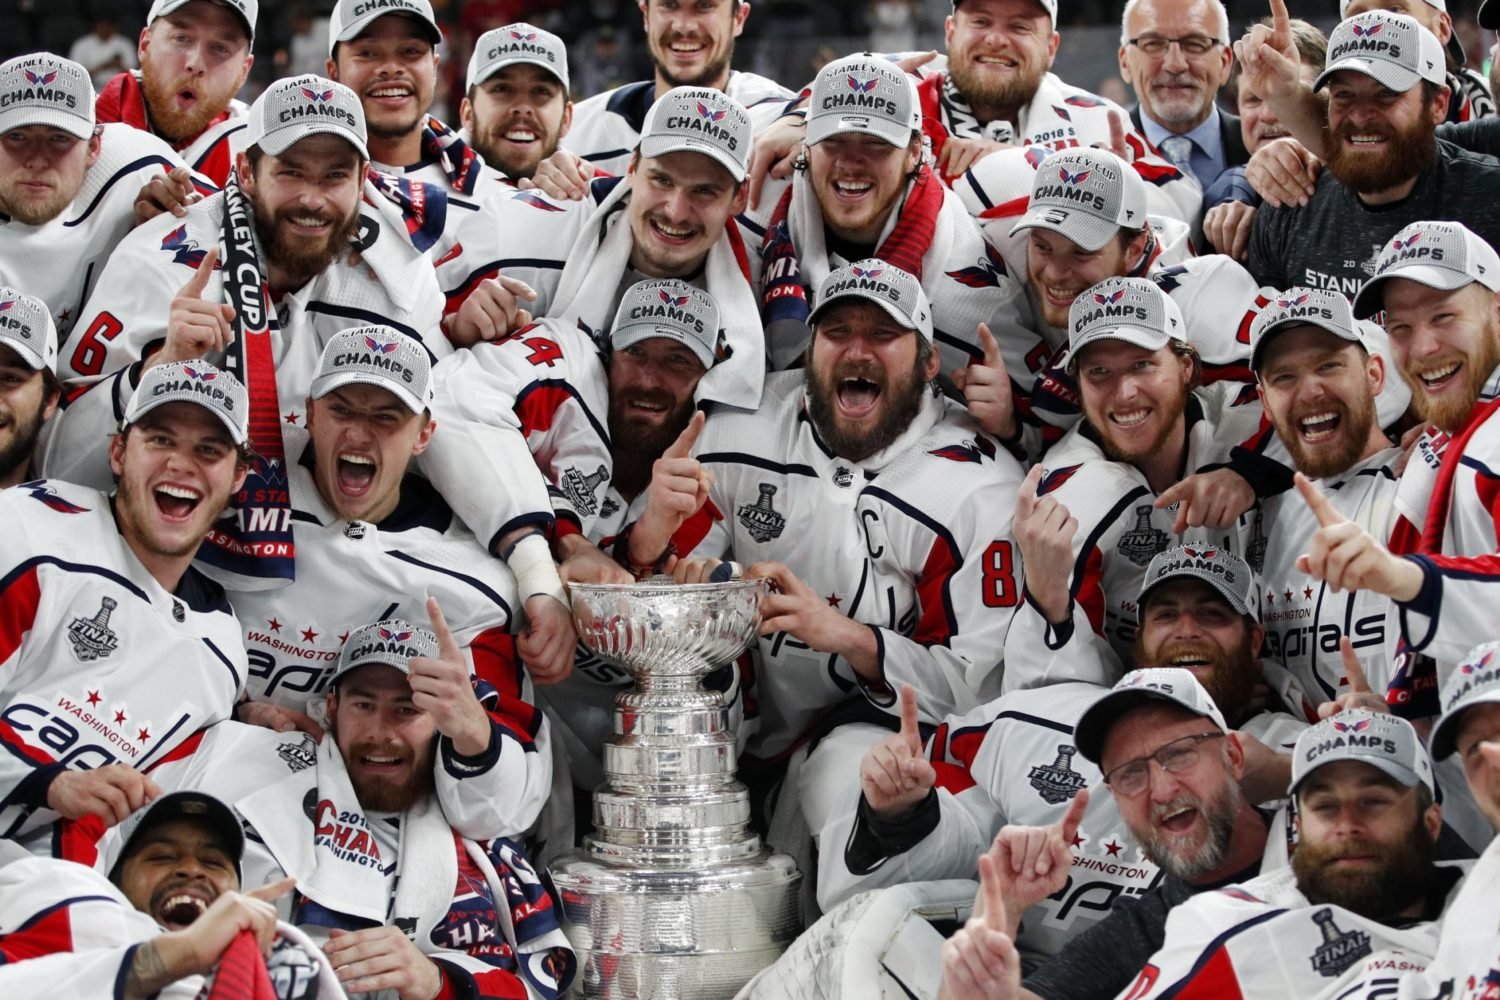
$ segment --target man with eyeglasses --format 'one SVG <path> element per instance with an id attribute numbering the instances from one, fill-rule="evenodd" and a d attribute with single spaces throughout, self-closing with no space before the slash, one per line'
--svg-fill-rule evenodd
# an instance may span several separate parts
<path id="1" fill-rule="evenodd" d="M 1246 164 L 1250 156 L 1242 138 L 1239 118 L 1219 110 L 1214 99 L 1228 77 L 1233 58 L 1230 47 L 1228 14 L 1221 0 L 1130 0 L 1123 13 L 1121 43 L 1118 55 L 1122 78 L 1133 87 L 1140 103 L 1130 111 L 1133 123 L 1173 164 L 1193 174 L 1205 191 L 1226 168 Z"/>

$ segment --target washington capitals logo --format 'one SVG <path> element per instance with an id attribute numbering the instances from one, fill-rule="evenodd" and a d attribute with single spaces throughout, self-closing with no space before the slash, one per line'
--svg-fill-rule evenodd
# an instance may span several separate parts
<path id="1" fill-rule="evenodd" d="M 1355 723 L 1346 723 L 1335 721 L 1332 723 L 1333 727 L 1337 732 L 1344 733 L 1355 733 L 1362 732 L 1370 727 L 1372 720 L 1366 719 Z"/>
<path id="2" fill-rule="evenodd" d="M 879 278 L 884 272 L 885 268 L 879 268 L 863 269 L 858 266 L 852 266 L 852 272 L 855 277 L 868 278 L 872 279 Z"/>
<path id="3" fill-rule="evenodd" d="M 1094 293 L 1093 298 L 1096 303 L 1100 305 L 1112 305 L 1120 302 L 1126 290 L 1122 289 L 1108 295 L 1098 293 Z"/>
<path id="4" fill-rule="evenodd" d="M 537 36 L 537 32 L 533 31 L 527 32 L 514 29 L 510 29 L 510 36 L 516 40 L 526 42 L 531 42 L 536 40 Z"/>
<path id="5" fill-rule="evenodd" d="M 320 92 L 302 86 L 301 92 L 308 100 L 319 103 L 326 102 L 332 99 L 334 92 L 332 89 Z"/>
<path id="6" fill-rule="evenodd" d="M 183 372 L 188 378 L 206 383 L 214 381 L 218 376 L 218 372 L 208 371 L 202 371 L 189 367 L 184 367 Z"/>
<path id="7" fill-rule="evenodd" d="M 1053 106 L 1054 113 L 1063 120 L 1068 122 L 1072 122 L 1071 114 L 1064 108 Z"/>
<path id="8" fill-rule="evenodd" d="M 1397 239 L 1393 241 L 1392 248 L 1399 251 L 1410 247 L 1416 244 L 1421 238 L 1423 234 L 1420 232 L 1414 234 L 1405 240 Z"/>
<path id="9" fill-rule="evenodd" d="M 1096 98 L 1085 96 L 1072 96 L 1064 99 L 1064 103 L 1073 107 L 1084 108 L 1098 108 L 1106 106 L 1104 102 Z"/>
<path id="10" fill-rule="evenodd" d="M 1184 552 L 1189 558 L 1204 559 L 1213 559 L 1218 555 L 1219 549 L 1197 549 L 1185 547 Z"/>
<path id="11" fill-rule="evenodd" d="M 50 487 L 41 482 L 33 482 L 20 487 L 27 490 L 33 499 L 37 500 L 56 512 L 66 514 L 76 514 L 88 512 L 88 508 L 83 507 L 65 499 L 58 494 Z"/>
<path id="12" fill-rule="evenodd" d="M 388 641 L 401 642 L 406 642 L 414 635 L 412 630 L 399 631 L 394 631 L 382 626 L 377 629 L 381 638 Z"/>
<path id="13" fill-rule="evenodd" d="M 398 347 L 397 342 L 393 341 L 389 343 L 382 343 L 367 335 L 364 338 L 366 346 L 372 353 L 381 354 L 388 354 L 394 351 Z"/>
<path id="14" fill-rule="evenodd" d="M 1489 667 L 1495 655 L 1494 651 L 1490 651 L 1485 654 L 1483 658 L 1474 663 L 1466 663 L 1462 665 L 1460 669 L 1463 674 L 1468 675 L 1484 670 Z"/>
<path id="15" fill-rule="evenodd" d="M 728 108 L 716 110 L 700 101 L 697 104 L 697 110 L 700 117 L 711 122 L 718 122 L 726 116 Z"/>
<path id="16" fill-rule="evenodd" d="M 9 311 L 15 304 L 16 300 L 7 300 L 3 301 L 0 301 L 0 311 Z"/>
<path id="17" fill-rule="evenodd" d="M 673 296 L 664 290 L 659 290 L 659 296 L 662 303 L 670 307 L 684 307 L 689 303 L 690 295 Z"/>
<path id="18" fill-rule="evenodd" d="M 26 68 L 24 72 L 25 77 L 32 85 L 43 86 L 49 85 L 55 81 L 58 75 L 58 71 L 54 70 L 48 73 L 38 74 Z"/>
<path id="19" fill-rule="evenodd" d="M 879 81 L 879 77 L 872 77 L 863 81 L 852 75 L 847 77 L 848 86 L 851 90 L 861 93 L 869 93 L 875 88 Z"/>
<path id="20" fill-rule="evenodd" d="M 993 248 L 985 244 L 986 259 L 981 259 L 976 266 L 961 269 L 951 272 L 947 272 L 947 276 L 967 287 L 974 288 L 999 287 L 1001 278 L 1007 273 L 1003 260 Z"/>
<path id="21" fill-rule="evenodd" d="M 199 247 L 197 243 L 187 237 L 187 226 L 184 224 L 166 234 L 161 243 L 161 250 L 173 253 L 173 262 L 197 268 L 201 265 L 206 255 L 206 250 Z"/>
<path id="22" fill-rule="evenodd" d="M 548 212 L 562 212 L 562 208 L 548 201 L 540 195 L 530 192 L 519 192 L 512 195 L 512 199 Z"/>
<path id="23" fill-rule="evenodd" d="M 959 444 L 947 446 L 929 451 L 934 456 L 961 463 L 981 464 L 985 458 L 995 459 L 997 447 L 989 440 L 979 435 L 973 439 Z"/>
<path id="24" fill-rule="evenodd" d="M 1365 37 L 1372 36 L 1379 33 L 1383 29 L 1384 25 L 1379 23 L 1367 27 L 1357 24 L 1352 25 L 1351 29 L 1354 35 L 1361 37 Z"/>
<path id="25" fill-rule="evenodd" d="M 1278 299 L 1276 304 L 1279 309 L 1289 309 L 1303 305 L 1308 302 L 1310 298 L 1310 294 L 1304 294 L 1295 299 Z"/>
<path id="26" fill-rule="evenodd" d="M 1091 175 L 1092 171 L 1086 170 L 1075 174 L 1071 173 L 1065 168 L 1059 168 L 1059 176 L 1062 181 L 1067 184 L 1073 186 L 1079 185 L 1088 179 Z"/>
<path id="27" fill-rule="evenodd" d="M 1048 147 L 1044 146 L 1033 145 L 1026 148 L 1024 156 L 1027 162 L 1035 169 L 1039 169 L 1044 160 L 1048 158 L 1054 151 Z"/>

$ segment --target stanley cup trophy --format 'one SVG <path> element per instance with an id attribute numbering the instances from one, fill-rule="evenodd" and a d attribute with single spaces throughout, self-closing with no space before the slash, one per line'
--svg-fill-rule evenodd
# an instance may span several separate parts
<path id="1" fill-rule="evenodd" d="M 799 932 L 797 892 L 801 877 L 789 856 L 769 853 L 747 827 L 750 811 L 747 789 L 736 779 L 736 747 L 721 694 L 701 688 L 702 677 L 734 659 L 756 638 L 765 580 L 686 585 L 654 580 L 628 585 L 571 585 L 572 601 L 579 637 L 588 649 L 634 676 L 637 686 L 616 696 L 613 738 L 603 747 L 607 786 L 594 794 L 595 832 L 580 850 L 557 861 L 550 870 L 562 900 L 565 927 L 580 961 L 580 995 L 590 998 L 731 998 L 756 973 L 774 961 Z"/>

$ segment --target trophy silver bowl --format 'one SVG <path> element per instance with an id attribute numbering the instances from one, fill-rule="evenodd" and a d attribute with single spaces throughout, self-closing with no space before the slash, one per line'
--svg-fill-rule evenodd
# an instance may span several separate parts
<path id="1" fill-rule="evenodd" d="M 701 688 L 703 677 L 738 657 L 756 638 L 765 580 L 685 585 L 659 578 L 630 585 L 571 585 L 573 613 L 581 642 L 598 656 L 630 673 L 637 684 L 615 698 L 613 736 L 604 747 L 606 786 L 594 794 L 595 831 L 580 849 L 554 862 L 550 871 L 562 900 L 564 926 L 581 962 L 576 992 L 587 998 L 730 998 L 761 969 L 775 961 L 800 930 L 797 903 L 800 875 L 789 856 L 769 853 L 749 827 L 748 791 L 736 778 L 736 747 L 721 694 Z"/>

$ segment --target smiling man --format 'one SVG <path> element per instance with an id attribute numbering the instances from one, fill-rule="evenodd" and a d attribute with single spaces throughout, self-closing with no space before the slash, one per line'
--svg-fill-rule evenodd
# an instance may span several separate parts
<path id="1" fill-rule="evenodd" d="M 245 684 L 246 664 L 238 624 L 220 588 L 190 566 L 201 542 L 247 474 L 247 390 L 232 376 L 209 365 L 175 363 L 152 369 L 125 406 L 121 430 L 109 443 L 108 458 L 118 486 L 113 497 L 75 486 L 42 480 L 0 493 L 10 530 L 2 547 L 8 583 L 0 600 L 21 626 L 3 646 L 6 681 L 0 687 L 0 735 L 10 752 L 0 759 L 0 833 L 40 854 L 69 855 L 155 795 L 155 784 L 142 773 L 201 729 L 228 717 Z M 59 837 L 59 819 L 85 819 L 93 837 Z"/>
<path id="2" fill-rule="evenodd" d="M 569 89 L 569 75 L 566 46 L 558 36 L 523 22 L 489 30 L 476 41 L 467 71 L 467 92 L 460 109 L 464 135 L 490 166 L 513 182 L 532 177 L 540 163 L 554 153 L 571 126 L 574 108 Z"/>
<path id="3" fill-rule="evenodd" d="M 245 128 L 245 104 L 235 99 L 255 61 L 252 52 L 258 8 L 258 0 L 154 0 L 138 42 L 139 69 L 117 74 L 100 93 L 95 108 L 99 122 L 119 122 L 163 138 L 191 167 L 222 187 L 234 163 L 234 152 L 240 140 L 231 138 Z"/>
<path id="4" fill-rule="evenodd" d="M 1346 19 L 1371 11 L 1382 10 L 1405 14 L 1416 20 L 1435 36 L 1444 47 L 1449 89 L 1453 95 L 1446 121 L 1453 123 L 1467 122 L 1494 115 L 1496 107 L 1489 83 L 1483 74 L 1467 66 L 1467 57 L 1445 0 L 1340 0 L 1340 17 Z"/>

